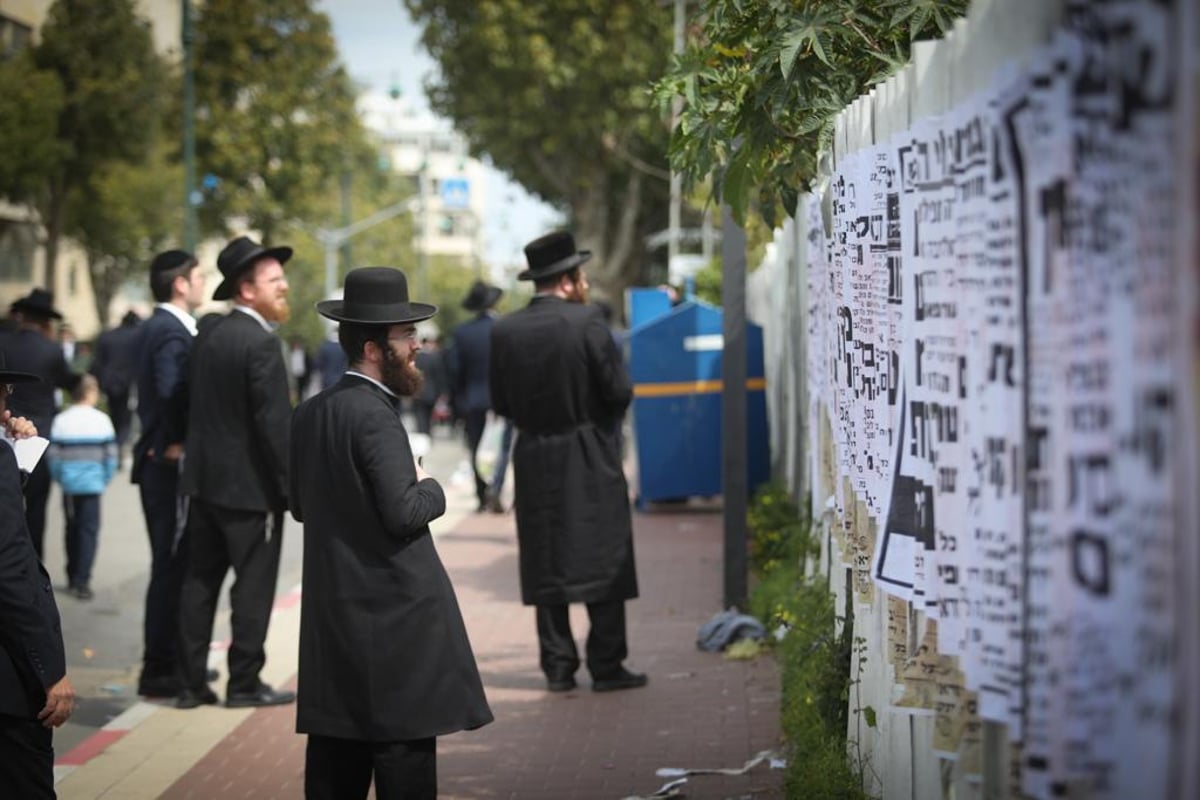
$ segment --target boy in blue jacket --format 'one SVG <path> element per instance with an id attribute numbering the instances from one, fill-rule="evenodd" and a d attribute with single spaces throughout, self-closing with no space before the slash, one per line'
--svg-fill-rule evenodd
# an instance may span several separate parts
<path id="1" fill-rule="evenodd" d="M 110 418 L 95 407 L 99 397 L 98 383 L 93 376 L 85 374 L 72 392 L 73 404 L 54 419 L 50 433 L 49 464 L 52 476 L 60 485 L 63 493 L 66 530 L 65 534 L 69 591 L 79 600 L 90 600 L 94 596 L 89 584 L 98 542 L 101 496 L 116 470 L 118 453 L 115 432 Z"/>

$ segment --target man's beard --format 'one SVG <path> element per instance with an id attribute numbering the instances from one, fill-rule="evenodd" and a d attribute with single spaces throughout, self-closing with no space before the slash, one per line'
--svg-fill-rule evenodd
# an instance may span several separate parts
<path id="1" fill-rule="evenodd" d="M 406 359 L 396 355 L 389 347 L 385 347 L 383 360 L 380 365 L 382 382 L 389 389 L 402 397 L 413 396 L 419 392 L 423 384 L 424 376 L 417 367 Z"/>
<path id="2" fill-rule="evenodd" d="M 290 309 L 286 297 L 275 300 L 262 300 L 255 305 L 255 309 L 268 321 L 280 324 L 287 322 L 290 317 Z"/>

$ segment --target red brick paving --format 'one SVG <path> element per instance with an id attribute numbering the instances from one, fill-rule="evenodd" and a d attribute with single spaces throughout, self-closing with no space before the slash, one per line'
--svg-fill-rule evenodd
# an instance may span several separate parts
<path id="1" fill-rule="evenodd" d="M 443 798 L 619 799 L 636 794 L 651 794 L 669 779 L 654 775 L 659 767 L 711 768 L 739 766 L 758 752 L 779 745 L 779 685 L 775 663 L 769 656 L 745 663 L 698 651 L 694 644 L 696 629 L 720 608 L 722 534 L 720 513 L 686 512 L 634 514 L 635 538 L 641 597 L 627 605 L 630 652 L 628 666 L 651 675 L 648 688 L 599 695 L 590 691 L 586 667 L 579 671 L 580 689 L 560 695 L 546 693 L 538 665 L 533 610 L 520 605 L 512 515 L 472 515 L 438 538 L 438 549 L 454 582 L 496 721 L 480 730 L 446 737 L 439 740 L 439 791 Z M 302 798 L 304 737 L 294 734 L 294 707 L 259 709 L 166 791 L 165 798 Z M 783 798 L 782 773 L 760 765 L 745 776 L 693 776 L 683 790 L 691 799 Z M 587 629 L 585 608 L 572 607 L 572 623 L 581 648 Z"/>

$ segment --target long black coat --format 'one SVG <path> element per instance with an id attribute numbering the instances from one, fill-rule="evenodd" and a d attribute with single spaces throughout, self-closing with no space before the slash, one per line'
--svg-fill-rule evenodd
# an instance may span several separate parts
<path id="1" fill-rule="evenodd" d="M 632 399 L 631 385 L 620 354 L 598 307 L 570 303 L 553 296 L 535 297 L 528 306 L 499 320 L 493 328 L 490 371 L 491 393 L 495 412 L 512 420 L 518 431 L 513 457 L 522 600 L 529 605 L 616 601 L 638 596 L 627 482 L 623 474 L 617 423 Z"/>
<path id="2" fill-rule="evenodd" d="M 134 465 L 131 476 L 139 479 L 141 467 L 152 451 L 156 460 L 160 460 L 167 446 L 184 442 L 187 428 L 188 400 L 188 361 L 194 337 L 180 320 L 163 308 L 156 308 L 150 318 L 139 327 L 138 349 L 135 367 L 135 376 L 138 395 L 137 411 L 141 427 L 141 436 L 134 446 Z"/>
<path id="3" fill-rule="evenodd" d="M 190 399 L 184 465 L 179 492 L 219 506 L 247 511 L 276 512 L 287 509 L 287 470 L 289 423 L 291 415 L 290 390 L 279 339 L 248 314 L 236 310 L 208 325 L 202 326 L 192 349 L 189 382 Z"/>
<path id="4" fill-rule="evenodd" d="M 347 374 L 337 384 L 298 406 L 292 419 L 291 490 L 293 516 L 304 524 L 303 601 L 301 619 L 297 732 L 358 740 L 389 741 L 423 738 L 480 727 L 492 720 L 456 597 L 430 535 L 429 522 L 445 513 L 445 495 L 433 479 L 417 481 L 412 452 L 395 403 L 380 387 L 362 378 Z"/>
<path id="5" fill-rule="evenodd" d="M 66 674 L 65 654 L 59 615 L 49 577 L 36 555 L 26 523 L 18 468 L 12 447 L 0 441 L 0 713 L 33 720 L 45 705 L 46 691 Z M 21 384 L 22 388 L 36 384 Z"/>
<path id="6" fill-rule="evenodd" d="M 6 370 L 31 373 L 41 377 L 41 382 L 23 383 L 8 400 L 7 406 L 14 416 L 27 417 L 37 428 L 39 435 L 45 437 L 49 435 L 51 424 L 56 412 L 55 389 L 72 390 L 81 377 L 72 371 L 65 358 L 62 347 L 37 331 L 26 328 L 0 333 L 0 350 L 6 355 Z"/>

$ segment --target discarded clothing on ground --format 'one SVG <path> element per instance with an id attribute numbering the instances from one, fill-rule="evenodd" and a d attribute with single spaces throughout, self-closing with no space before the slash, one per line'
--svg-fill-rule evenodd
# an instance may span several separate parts
<path id="1" fill-rule="evenodd" d="M 697 637 L 697 647 L 702 650 L 712 652 L 719 652 L 734 642 L 744 639 L 760 640 L 766 638 L 766 630 L 760 621 L 749 615 L 739 613 L 736 607 L 719 613 L 700 627 Z"/>

